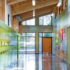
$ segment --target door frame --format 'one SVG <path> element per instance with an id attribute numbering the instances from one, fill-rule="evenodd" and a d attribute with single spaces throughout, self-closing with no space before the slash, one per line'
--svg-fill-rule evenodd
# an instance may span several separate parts
<path id="1" fill-rule="evenodd" d="M 52 53 L 52 37 L 42 37 L 42 55 L 43 53 L 43 38 L 51 38 L 51 55 Z"/>

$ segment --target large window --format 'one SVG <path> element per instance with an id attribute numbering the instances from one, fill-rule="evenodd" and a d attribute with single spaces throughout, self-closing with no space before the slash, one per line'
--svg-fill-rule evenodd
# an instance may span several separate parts
<path id="1" fill-rule="evenodd" d="M 31 20 L 23 21 L 22 24 L 25 25 L 35 25 L 35 19 L 29 19 Z"/>
<path id="2" fill-rule="evenodd" d="M 20 38 L 20 51 L 22 49 L 24 53 L 35 53 L 35 33 L 23 33 L 22 35 L 24 36 Z"/>
<path id="3" fill-rule="evenodd" d="M 51 25 L 51 14 L 48 15 L 40 17 L 39 18 L 39 25 Z"/>

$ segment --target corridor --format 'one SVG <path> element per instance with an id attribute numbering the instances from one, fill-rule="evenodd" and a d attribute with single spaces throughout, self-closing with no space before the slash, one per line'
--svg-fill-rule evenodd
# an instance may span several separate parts
<path id="1" fill-rule="evenodd" d="M 70 0 L 0 0 L 0 70 L 70 70 Z"/>
<path id="2" fill-rule="evenodd" d="M 19 61 L 17 61 L 5 69 L 6 70 L 70 70 L 70 66 L 69 66 L 64 62 L 59 59 L 53 55 L 49 54 L 23 54 L 25 55 L 21 54 L 20 53 L 20 58 L 17 60 Z"/>

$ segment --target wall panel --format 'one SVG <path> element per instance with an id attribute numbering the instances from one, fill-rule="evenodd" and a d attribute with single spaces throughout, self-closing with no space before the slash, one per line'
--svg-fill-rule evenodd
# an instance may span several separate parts
<path id="1" fill-rule="evenodd" d="M 13 16 L 12 19 L 12 27 L 15 31 L 19 32 L 19 21 L 17 20 L 18 19 Z"/>
<path id="2" fill-rule="evenodd" d="M 5 21 L 5 0 L 0 0 L 0 21 L 1 19 L 4 23 Z"/>
<path id="3" fill-rule="evenodd" d="M 19 24 L 19 32 L 22 36 L 23 27 L 22 23 L 20 26 Z"/>

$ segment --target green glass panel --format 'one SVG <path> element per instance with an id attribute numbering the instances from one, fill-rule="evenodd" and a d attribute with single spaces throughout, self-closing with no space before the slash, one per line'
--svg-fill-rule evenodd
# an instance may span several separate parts
<path id="1" fill-rule="evenodd" d="M 70 64 L 70 27 L 68 27 L 67 30 L 67 63 Z"/>

